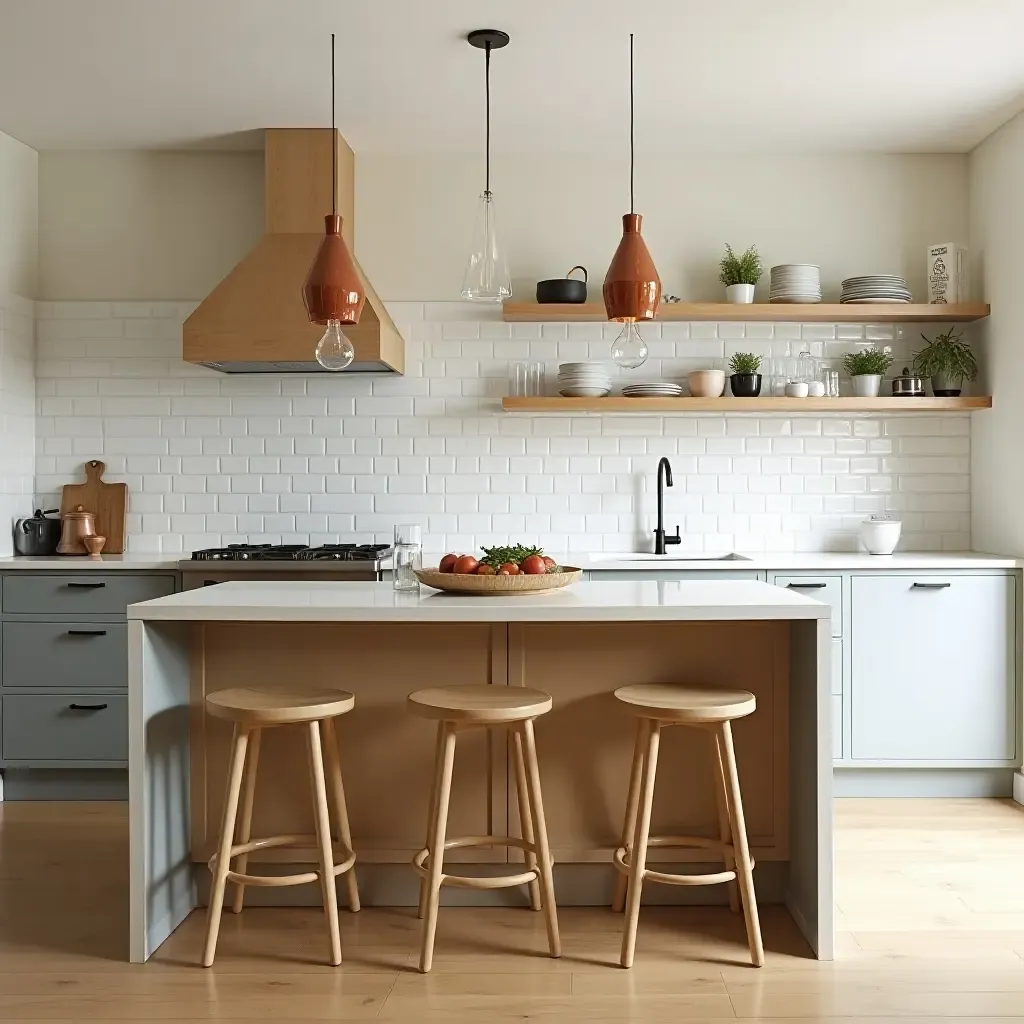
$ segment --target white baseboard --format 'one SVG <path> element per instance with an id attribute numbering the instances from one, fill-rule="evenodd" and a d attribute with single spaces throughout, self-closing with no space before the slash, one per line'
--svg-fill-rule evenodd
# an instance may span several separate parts
<path id="1" fill-rule="evenodd" d="M 1013 799 L 1019 804 L 1024 805 L 1024 771 L 1017 771 L 1013 777 Z"/>

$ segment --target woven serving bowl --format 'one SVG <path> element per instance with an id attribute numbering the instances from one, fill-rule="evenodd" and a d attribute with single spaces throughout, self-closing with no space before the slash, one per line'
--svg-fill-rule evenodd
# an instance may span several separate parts
<path id="1" fill-rule="evenodd" d="M 582 569 L 563 565 L 557 572 L 533 575 L 523 574 L 507 576 L 443 573 L 435 569 L 416 570 L 416 576 L 423 585 L 449 593 L 486 596 L 490 595 L 525 594 L 549 591 L 564 588 L 578 581 L 582 575 Z"/>

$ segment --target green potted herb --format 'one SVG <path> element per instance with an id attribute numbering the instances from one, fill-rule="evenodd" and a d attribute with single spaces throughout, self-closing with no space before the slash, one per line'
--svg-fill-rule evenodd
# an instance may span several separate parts
<path id="1" fill-rule="evenodd" d="M 761 357 L 751 353 L 736 353 L 731 357 L 730 364 L 731 373 L 730 381 L 733 397 L 758 397 L 760 393 L 762 378 L 760 373 Z"/>
<path id="2" fill-rule="evenodd" d="M 844 368 L 851 378 L 855 397 L 878 397 L 882 377 L 892 364 L 893 358 L 888 349 L 880 350 L 873 346 L 862 350 L 846 354 L 843 359 Z"/>
<path id="3" fill-rule="evenodd" d="M 978 375 L 978 366 L 975 356 L 968 343 L 963 340 L 963 331 L 951 327 L 947 332 L 937 335 L 932 341 L 922 334 L 926 347 L 914 354 L 914 367 L 924 376 L 930 377 L 934 396 L 938 397 L 957 396 L 961 394 L 963 379 L 974 382 Z"/>
<path id="4" fill-rule="evenodd" d="M 729 303 L 752 303 L 754 298 L 754 288 L 763 272 L 763 266 L 756 248 L 752 246 L 738 256 L 733 252 L 731 246 L 727 244 L 725 253 L 720 262 L 720 280 L 726 287 L 726 298 Z"/>

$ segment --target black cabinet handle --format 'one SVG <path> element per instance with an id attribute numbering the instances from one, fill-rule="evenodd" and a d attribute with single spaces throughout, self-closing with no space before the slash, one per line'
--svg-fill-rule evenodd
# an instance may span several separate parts
<path id="1" fill-rule="evenodd" d="M 69 629 L 66 635 L 73 636 L 103 636 L 107 635 L 107 630 L 103 629 L 92 630 L 86 629 Z"/>
<path id="2" fill-rule="evenodd" d="M 827 584 L 822 582 L 807 582 L 805 583 L 791 582 L 787 584 L 787 588 L 806 589 L 822 589 L 826 588 Z"/>
<path id="3" fill-rule="evenodd" d="M 83 711 L 99 711 L 107 709 L 108 705 L 107 703 L 97 704 L 84 704 L 72 703 L 68 706 L 70 710 Z"/>
<path id="4" fill-rule="evenodd" d="M 67 582 L 66 587 L 72 589 L 95 589 L 104 588 L 107 584 L 104 582 Z"/>
<path id="5" fill-rule="evenodd" d="M 950 588 L 952 583 L 948 582 L 944 582 L 928 583 L 914 582 L 912 585 L 912 589 L 936 590 Z"/>

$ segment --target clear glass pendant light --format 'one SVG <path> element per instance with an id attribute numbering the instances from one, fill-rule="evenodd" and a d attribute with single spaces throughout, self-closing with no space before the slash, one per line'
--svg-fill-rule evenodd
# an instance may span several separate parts
<path id="1" fill-rule="evenodd" d="M 622 330 L 613 343 L 611 351 L 611 358 L 619 366 L 625 369 L 633 369 L 637 368 L 645 363 L 649 354 L 648 346 L 638 331 L 636 322 L 629 321 L 622 324 Z"/>
<path id="2" fill-rule="evenodd" d="M 465 299 L 484 302 L 500 302 L 511 296 L 511 281 L 506 255 L 499 242 L 494 197 L 490 189 L 490 84 L 489 77 L 491 50 L 507 45 L 509 36 L 498 30 L 487 29 L 470 32 L 467 38 L 471 45 L 485 50 L 486 153 L 485 188 L 479 197 L 472 246 L 463 280 L 462 295 Z"/>
<path id="3" fill-rule="evenodd" d="M 355 348 L 351 341 L 342 333 L 340 320 L 330 320 L 324 333 L 316 347 L 315 356 L 318 363 L 325 369 L 331 371 L 338 371 L 346 369 L 353 361 L 355 357 Z"/>

